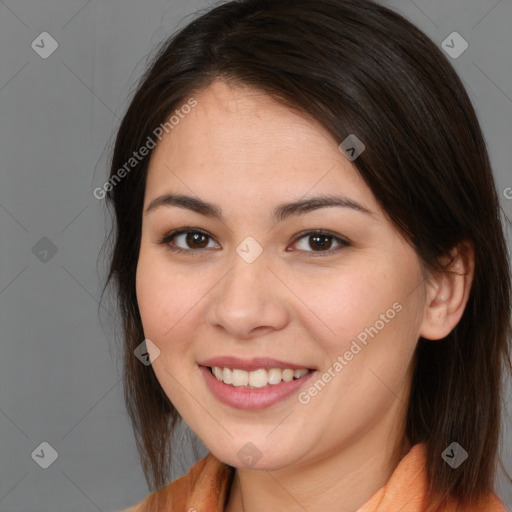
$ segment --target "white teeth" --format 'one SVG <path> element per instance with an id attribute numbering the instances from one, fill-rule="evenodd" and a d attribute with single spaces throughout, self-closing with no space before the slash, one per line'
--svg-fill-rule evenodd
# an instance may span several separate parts
<path id="1" fill-rule="evenodd" d="M 286 369 L 282 371 L 282 378 L 285 382 L 289 382 L 293 380 L 294 372 L 294 370 L 290 369 Z"/>
<path id="2" fill-rule="evenodd" d="M 232 385 L 237 387 L 242 386 L 247 386 L 248 384 L 249 379 L 249 375 L 247 371 L 242 370 L 238 369 L 233 369 L 232 372 Z"/>
<path id="3" fill-rule="evenodd" d="M 223 368 L 222 372 L 222 376 L 219 378 L 218 376 L 217 378 L 227 384 L 231 384 L 233 383 L 232 376 L 232 370 L 228 368 Z"/>
<path id="4" fill-rule="evenodd" d="M 253 371 L 249 372 L 249 385 L 258 388 L 264 387 L 268 384 L 267 371 L 264 369 L 260 369 Z"/>
<path id="5" fill-rule="evenodd" d="M 273 369 L 268 370 L 268 383 L 272 385 L 281 383 L 282 373 L 281 369 L 275 368 L 271 368 Z"/>
<path id="6" fill-rule="evenodd" d="M 213 367 L 212 372 L 218 380 L 236 387 L 262 388 L 271 385 L 279 384 L 281 381 L 288 382 L 301 377 L 309 373 L 309 369 L 281 369 L 277 368 L 265 369 L 259 369 L 248 372 L 244 370 L 217 367 Z"/>

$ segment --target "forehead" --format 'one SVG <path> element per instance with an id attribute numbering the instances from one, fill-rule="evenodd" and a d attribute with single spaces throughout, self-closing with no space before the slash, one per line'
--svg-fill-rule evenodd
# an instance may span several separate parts
<path id="1" fill-rule="evenodd" d="M 182 112 L 172 130 L 165 134 L 152 153 L 146 187 L 147 199 L 170 190 L 192 192 L 204 197 L 227 198 L 239 201 L 243 198 L 266 202 L 271 199 L 296 198 L 309 192 L 339 192 L 366 203 L 375 209 L 376 205 L 372 194 L 353 165 L 339 151 L 338 142 L 319 122 L 278 102 L 263 92 L 249 87 L 234 87 L 217 80 L 207 88 L 193 95 L 197 103 L 195 107 Z"/>

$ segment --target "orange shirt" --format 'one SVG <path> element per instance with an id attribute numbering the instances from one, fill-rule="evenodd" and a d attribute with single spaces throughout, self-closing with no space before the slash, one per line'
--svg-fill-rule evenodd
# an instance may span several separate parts
<path id="1" fill-rule="evenodd" d="M 156 512 L 223 512 L 235 470 L 220 461 L 210 452 L 207 456 L 195 464 L 186 475 L 172 482 L 165 487 L 152 494 L 136 506 L 124 512 L 144 512 L 151 509 L 150 505 L 157 497 L 161 502 Z M 427 483 L 425 467 L 426 459 L 426 447 L 422 442 L 413 446 L 396 468 L 386 485 L 376 492 L 357 512 L 423 512 L 425 508 L 425 498 Z M 493 493 L 471 508 L 471 510 L 458 508 L 456 503 L 449 502 L 440 512 L 507 512 L 499 498 Z"/>

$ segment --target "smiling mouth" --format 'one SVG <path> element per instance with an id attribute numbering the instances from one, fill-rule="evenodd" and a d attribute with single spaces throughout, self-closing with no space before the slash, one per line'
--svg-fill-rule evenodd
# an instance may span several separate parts
<path id="1" fill-rule="evenodd" d="M 281 383 L 299 379 L 310 373 L 312 370 L 306 368 L 300 369 L 293 369 L 289 368 L 283 369 L 279 368 L 259 369 L 250 371 L 234 368 L 230 368 L 214 366 L 215 367 L 207 367 L 217 380 L 236 388 L 257 389 L 272 387 Z"/>

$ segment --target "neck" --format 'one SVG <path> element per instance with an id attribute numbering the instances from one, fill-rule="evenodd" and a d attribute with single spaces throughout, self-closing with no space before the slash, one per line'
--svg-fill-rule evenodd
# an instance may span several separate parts
<path id="1" fill-rule="evenodd" d="M 336 510 L 344 512 L 355 512 L 388 481 L 395 468 L 412 446 L 406 440 L 403 447 L 397 436 L 392 444 L 389 437 L 383 438 L 384 432 L 372 431 L 358 440 L 328 456 L 302 465 L 277 471 L 260 471 L 237 469 L 234 476 L 225 512 L 255 512 L 263 510 L 285 510 L 293 512 Z"/>

